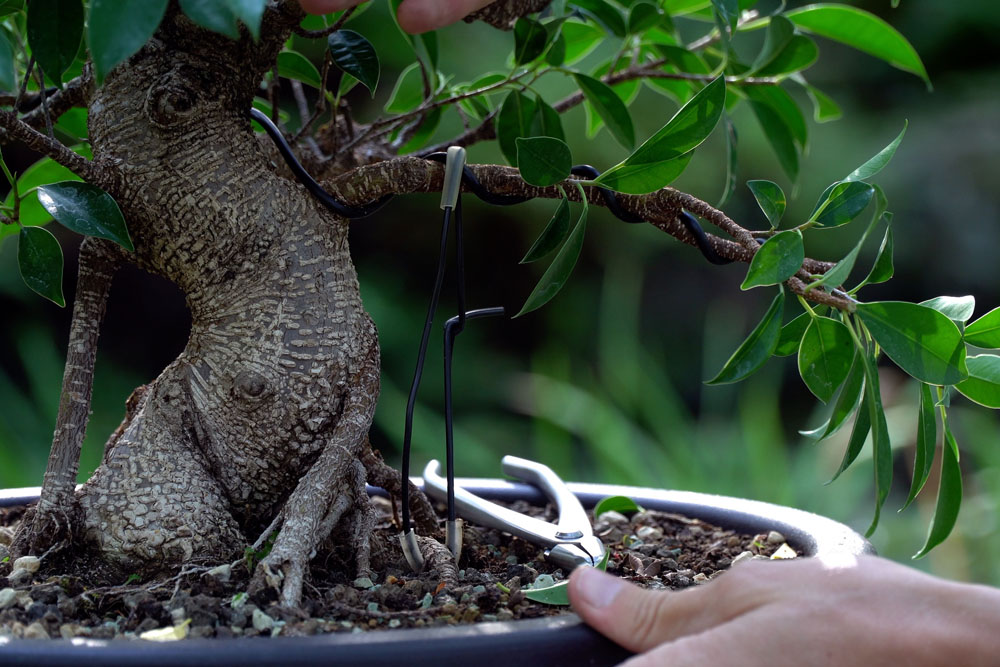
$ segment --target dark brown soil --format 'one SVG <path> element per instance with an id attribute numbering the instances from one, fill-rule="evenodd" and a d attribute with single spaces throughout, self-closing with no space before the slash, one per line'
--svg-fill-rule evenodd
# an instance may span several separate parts
<path id="1" fill-rule="evenodd" d="M 77 575 L 55 575 L 44 565 L 31 583 L 12 587 L 7 579 L 10 563 L 0 564 L 0 636 L 51 638 L 83 636 L 94 638 L 137 637 L 144 632 L 186 624 L 188 637 L 214 637 L 296 635 L 522 619 L 564 613 L 569 609 L 526 600 L 523 588 L 545 584 L 547 575 L 557 582 L 569 574 L 547 563 L 538 547 L 510 535 L 466 524 L 458 586 L 448 587 L 433 571 L 415 575 L 402 566 L 389 567 L 367 579 L 350 579 L 336 557 L 315 559 L 300 609 L 288 610 L 276 605 L 273 591 L 247 596 L 250 570 L 245 563 L 213 568 L 192 566 L 154 581 L 142 581 L 133 575 L 113 585 L 95 586 Z M 593 528 L 611 552 L 608 571 L 652 589 L 680 589 L 703 583 L 724 572 L 735 558 L 768 557 L 785 541 L 776 533 L 753 536 L 735 533 L 697 520 L 663 512 L 642 511 L 628 518 L 616 513 L 603 514 Z M 6 546 L 24 508 L 0 509 L 0 561 L 6 554 Z M 383 517 L 378 530 L 395 535 L 387 500 L 375 499 Z M 553 510 L 516 503 L 513 509 L 553 519 Z"/>

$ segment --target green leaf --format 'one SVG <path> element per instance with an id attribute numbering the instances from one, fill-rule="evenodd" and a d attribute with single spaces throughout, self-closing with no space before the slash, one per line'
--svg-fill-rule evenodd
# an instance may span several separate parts
<path id="1" fill-rule="evenodd" d="M 115 200 L 103 190 L 90 184 L 76 181 L 68 181 L 38 187 L 38 200 L 51 216 L 65 227 L 80 234 L 111 240 L 130 251 L 134 250 L 123 216 Z"/>
<path id="2" fill-rule="evenodd" d="M 769 64 L 785 47 L 794 35 L 794 25 L 784 16 L 778 14 L 770 18 L 763 46 L 748 71 L 752 72 Z"/>
<path id="3" fill-rule="evenodd" d="M 842 322 L 826 317 L 813 317 L 802 338 L 798 354 L 798 367 L 800 375 L 811 392 L 823 403 L 828 402 L 836 390 L 847 379 L 855 354 L 851 333 Z"/>
<path id="4" fill-rule="evenodd" d="M 440 106 L 429 110 L 425 114 L 417 129 L 409 140 L 398 149 L 398 154 L 402 155 L 414 152 L 420 149 L 430 140 L 440 123 L 443 114 L 443 110 Z"/>
<path id="5" fill-rule="evenodd" d="M 969 296 L 957 297 L 943 296 L 934 298 L 921 302 L 921 305 L 932 308 L 942 313 L 957 324 L 963 324 L 971 317 L 975 307 L 975 297 L 970 295 Z"/>
<path id="6" fill-rule="evenodd" d="M 664 14 L 656 5 L 649 2 L 638 2 L 629 9 L 628 24 L 628 32 L 631 34 L 642 32 L 659 24 L 664 18 Z"/>
<path id="7" fill-rule="evenodd" d="M 929 476 L 932 467 L 935 454 L 937 437 L 937 424 L 934 411 L 934 402 L 931 392 L 931 387 L 924 383 L 919 383 L 920 391 L 917 431 L 917 439 L 915 451 L 914 466 L 910 489 L 907 499 L 900 511 L 909 506 L 923 488 Z"/>
<path id="8" fill-rule="evenodd" d="M 522 264 L 536 261 L 544 257 L 557 248 L 565 239 L 569 233 L 570 217 L 569 201 L 564 198 L 560 202 L 551 219 L 521 261 Z"/>
<path id="9" fill-rule="evenodd" d="M 967 326 L 964 333 L 964 337 L 967 343 L 979 347 L 993 349 L 1000 348 L 1000 308 L 995 308 Z"/>
<path id="10" fill-rule="evenodd" d="M 279 53 L 277 59 L 278 74 L 282 77 L 299 81 L 317 89 L 322 87 L 319 71 L 304 55 L 294 51 L 286 50 Z"/>
<path id="11" fill-rule="evenodd" d="M 777 227 L 787 206 L 786 198 L 782 190 L 776 183 L 766 180 L 749 180 L 746 184 L 754 196 L 760 208 L 765 215 L 772 229 Z"/>
<path id="12" fill-rule="evenodd" d="M 562 580 L 551 586 L 540 588 L 523 588 L 521 589 L 527 599 L 544 604 L 565 606 L 570 604 L 568 594 L 568 580 Z"/>
<path id="13" fill-rule="evenodd" d="M 866 183 L 855 181 L 839 183 L 828 189 L 821 198 L 810 220 L 825 228 L 837 227 L 853 220 L 867 207 L 874 195 L 875 191 L 874 187 Z"/>
<path id="14" fill-rule="evenodd" d="M 808 142 L 808 129 L 804 116 L 792 96 L 782 87 L 778 85 L 755 85 L 745 87 L 744 91 L 752 104 L 763 105 L 773 111 L 777 118 L 786 129 L 799 149 L 804 149 Z"/>
<path id="15" fill-rule="evenodd" d="M 767 64 L 754 72 L 753 76 L 764 77 L 784 77 L 806 69 L 815 63 L 819 54 L 818 48 L 813 40 L 803 35 L 794 35 L 781 51 Z"/>
<path id="16" fill-rule="evenodd" d="M 854 171 L 843 180 L 847 181 L 861 181 L 866 180 L 878 173 L 887 165 L 894 155 L 904 135 L 908 125 L 908 121 L 904 123 L 904 127 L 894 140 L 874 156 Z"/>
<path id="17" fill-rule="evenodd" d="M 887 301 L 857 304 L 857 313 L 875 340 L 900 368 L 918 380 L 935 385 L 953 385 L 967 378 L 966 350 L 962 336 L 955 324 L 943 314 L 931 308 L 907 302 Z"/>
<path id="18" fill-rule="evenodd" d="M 626 105 L 608 85 L 597 79 L 577 72 L 574 77 L 584 96 L 601 118 L 617 141 L 625 148 L 630 149 L 635 145 L 635 136 L 634 127 Z"/>
<path id="19" fill-rule="evenodd" d="M 773 352 L 773 356 L 782 357 L 789 356 L 797 353 L 804 333 L 812 318 L 809 313 L 803 312 L 784 325 L 781 330 L 778 342 Z"/>
<path id="20" fill-rule="evenodd" d="M 556 67 L 559 67 L 565 64 L 567 56 L 567 41 L 565 35 L 560 31 L 552 42 L 545 54 L 545 62 Z"/>
<path id="21" fill-rule="evenodd" d="M 871 424 L 873 465 L 875 476 L 876 498 L 875 514 L 871 524 L 865 533 L 866 537 L 871 535 L 878 525 L 881 509 L 888 495 L 892 479 L 892 452 L 885 412 L 881 399 L 879 378 L 876 363 L 871 357 L 861 354 L 865 370 L 865 391 Z"/>
<path id="22" fill-rule="evenodd" d="M 226 0 L 237 19 L 244 23 L 254 40 L 259 40 L 262 17 L 268 0 Z"/>
<path id="23" fill-rule="evenodd" d="M 5 17 L 23 10 L 24 8 L 24 0 L 0 0 L 0 17 Z"/>
<path id="24" fill-rule="evenodd" d="M 543 24 L 531 19 L 523 17 L 517 19 L 514 29 L 515 46 L 514 51 L 515 65 L 522 65 L 532 61 L 542 54 L 546 47 L 548 34 Z"/>
<path id="25" fill-rule="evenodd" d="M 550 265 L 546 270 L 522 307 L 515 317 L 519 317 L 540 307 L 549 301 L 560 291 L 572 272 L 582 249 L 585 235 L 588 206 L 585 200 L 580 217 L 576 225 Z"/>
<path id="26" fill-rule="evenodd" d="M 864 384 L 864 363 L 856 352 L 853 356 L 853 362 L 846 381 L 839 394 L 830 417 L 822 426 L 811 431 L 799 431 L 804 436 L 822 440 L 836 433 L 845 423 L 858 407 Z"/>
<path id="27" fill-rule="evenodd" d="M 867 228 L 850 252 L 833 267 L 827 271 L 818 279 L 807 286 L 807 290 L 816 288 L 821 286 L 836 287 L 845 283 L 853 269 L 860 252 L 874 228 L 885 215 L 888 202 L 880 187 L 876 186 L 874 188 L 877 203 L 876 210 Z"/>
<path id="28" fill-rule="evenodd" d="M 14 65 L 14 54 L 8 38 L 5 31 L 0 31 L 0 88 L 9 92 L 17 91 L 17 83 Z"/>
<path id="29" fill-rule="evenodd" d="M 600 29 L 589 23 L 584 23 L 573 20 L 569 20 L 562 26 L 561 35 L 566 41 L 564 64 L 570 65 L 582 59 L 592 52 L 605 38 L 605 33 Z"/>
<path id="30" fill-rule="evenodd" d="M 424 99 L 423 81 L 418 63 L 413 63 L 401 71 L 389 100 L 385 106 L 385 111 L 389 113 L 402 113 L 410 111 L 418 107 Z"/>
<path id="31" fill-rule="evenodd" d="M 621 12 L 605 0 L 570 0 L 569 4 L 577 7 L 585 14 L 590 17 L 612 34 L 618 37 L 624 37 L 626 33 L 625 21 Z"/>
<path id="32" fill-rule="evenodd" d="M 739 16 L 738 0 L 711 0 L 713 8 L 719 17 L 729 29 L 731 31 L 735 30 Z"/>
<path id="33" fill-rule="evenodd" d="M 37 190 L 30 191 L 38 186 L 66 180 L 81 180 L 78 176 L 65 167 L 48 158 L 43 158 L 26 169 L 18 179 L 18 191 L 22 193 L 32 191 L 21 199 L 20 222 L 26 226 L 35 226 L 45 224 L 52 219 L 48 212 L 42 207 L 37 198 Z M 17 233 L 18 229 L 16 225 L 0 225 L 0 242 L 7 236 Z M 92 156 L 89 148 L 85 143 L 72 148 L 73 151 L 90 159 Z M 13 194 L 9 193 L 4 203 L 8 206 L 13 206 Z"/>
<path id="34" fill-rule="evenodd" d="M 180 6 L 186 16 L 198 25 L 204 28 L 224 35 L 234 40 L 240 37 L 236 16 L 228 0 L 180 0 Z"/>
<path id="35" fill-rule="evenodd" d="M 823 123 L 836 120 L 842 117 L 842 112 L 838 104 L 830 97 L 814 86 L 804 83 L 805 89 L 813 104 L 814 112 L 814 120 L 818 123 Z"/>
<path id="36" fill-rule="evenodd" d="M 866 278 L 862 282 L 859 287 L 869 284 L 876 284 L 885 282 L 891 278 L 894 272 L 893 261 L 893 243 L 891 227 L 887 227 L 886 231 L 873 267 Z"/>
<path id="37" fill-rule="evenodd" d="M 962 477 L 959 462 L 959 452 L 957 443 L 949 427 L 944 425 L 945 443 L 942 449 L 942 465 L 935 513 L 924 545 L 913 558 L 921 558 L 947 538 L 954 526 L 958 516 L 962 497 Z"/>
<path id="38" fill-rule="evenodd" d="M 726 89 L 723 77 L 718 77 L 706 86 L 677 112 L 665 125 L 622 162 L 608 170 L 596 182 L 621 192 L 640 194 L 656 190 L 671 182 L 662 180 L 669 176 L 671 180 L 682 172 L 686 162 L 677 170 L 678 163 L 665 164 L 683 157 L 697 147 L 709 136 L 721 117 L 725 105 Z"/>
<path id="39" fill-rule="evenodd" d="M 751 100 L 750 105 L 767 139 L 775 153 L 782 168 L 793 182 L 797 179 L 799 168 L 799 158 L 795 140 L 789 128 L 774 109 L 766 104 Z"/>
<path id="40" fill-rule="evenodd" d="M 749 376 L 761 367 L 772 354 L 780 336 L 784 299 L 784 290 L 780 286 L 778 293 L 761 321 L 728 360 L 715 378 L 706 382 L 706 384 L 721 384 L 737 382 Z"/>
<path id="41" fill-rule="evenodd" d="M 615 511 L 622 514 L 634 513 L 642 511 L 642 507 L 637 504 L 634 500 L 626 496 L 610 496 L 605 498 L 598 502 L 594 509 L 593 513 L 595 520 L 604 513 L 610 511 Z"/>
<path id="42" fill-rule="evenodd" d="M 1000 356 L 989 354 L 981 354 L 967 357 L 967 365 L 969 373 L 968 379 L 954 386 L 958 391 L 974 402 L 989 408 L 1000 409 Z"/>
<path id="43" fill-rule="evenodd" d="M 842 43 L 881 59 L 898 68 L 912 73 L 922 78 L 930 85 L 926 70 L 917 53 L 910 43 L 888 23 L 868 12 L 841 4 L 818 3 L 787 12 L 785 16 L 801 29 Z"/>
<path id="44" fill-rule="evenodd" d="M 803 238 L 800 230 L 794 229 L 780 232 L 768 239 L 756 252 L 750 263 L 746 277 L 741 286 L 744 291 L 758 286 L 779 284 L 791 277 L 801 268 L 804 258 Z"/>
<path id="45" fill-rule="evenodd" d="M 532 124 L 531 134 L 534 136 L 540 136 L 551 137 L 565 142 L 565 136 L 563 131 L 561 118 L 558 112 L 551 106 L 544 101 L 540 96 L 535 96 L 535 112 Z"/>
<path id="46" fill-rule="evenodd" d="M 40 227 L 22 227 L 19 232 L 17 253 L 19 270 L 23 280 L 30 289 L 61 307 L 65 306 L 62 287 L 63 261 L 63 254 L 57 239 L 47 230 Z"/>
<path id="47" fill-rule="evenodd" d="M 334 64 L 345 73 L 352 76 L 365 86 L 373 98 L 380 76 L 380 63 L 376 52 L 372 44 L 363 36 L 355 31 L 341 29 L 328 36 L 328 47 Z"/>
<path id="48" fill-rule="evenodd" d="M 867 391 L 865 392 L 860 409 L 858 409 L 849 440 L 840 465 L 834 475 L 826 484 L 831 484 L 853 463 L 861 452 L 871 430 L 871 411 L 869 407 L 870 399 Z"/>
<path id="49" fill-rule="evenodd" d="M 516 90 L 509 93 L 503 102 L 497 116 L 495 125 L 499 146 L 504 156 L 511 165 L 517 165 L 517 138 L 531 136 L 531 131 L 535 110 L 534 100 Z"/>
<path id="50" fill-rule="evenodd" d="M 84 10 L 81 0 L 33 0 L 28 7 L 26 26 L 27 37 L 32 53 L 46 75 L 58 85 L 62 85 L 62 75 L 72 64 L 78 52 L 83 32 L 84 18 Z"/>
<path id="51" fill-rule="evenodd" d="M 724 134 L 726 142 L 727 165 L 724 189 L 716 208 L 721 208 L 727 203 L 729 199 L 735 191 L 737 182 L 738 158 L 738 148 L 737 150 L 738 138 L 736 128 L 728 114 L 723 115 L 723 122 L 725 130 Z"/>
<path id="52" fill-rule="evenodd" d="M 88 45 L 94 65 L 96 78 L 99 84 L 115 66 L 124 61 L 144 46 L 154 33 L 164 15 L 169 0 L 91 0 L 88 22 Z"/>
<path id="53" fill-rule="evenodd" d="M 519 137 L 515 140 L 517 152 L 518 166 L 522 179 L 529 184 L 541 187 L 553 185 L 562 181 L 569 176 L 572 165 L 572 158 L 570 150 L 567 144 L 561 140 L 549 137 Z"/>

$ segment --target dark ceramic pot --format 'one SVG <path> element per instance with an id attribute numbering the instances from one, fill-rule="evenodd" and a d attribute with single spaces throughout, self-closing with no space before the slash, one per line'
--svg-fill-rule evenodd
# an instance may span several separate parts
<path id="1" fill-rule="evenodd" d="M 526 664 L 587 666 L 612 665 L 624 660 L 630 654 L 584 625 L 575 614 L 549 618 L 424 629 L 403 629 L 354 634 L 333 634 L 296 638 L 212 640 L 198 639 L 167 643 L 141 641 L 67 640 L 0 640 L 0 665 L 84 665 L 149 667 L 153 665 L 255 665 L 274 667 L 289 665 L 384 666 L 415 666 L 473 665 L 477 666 Z M 646 508 L 681 514 L 749 534 L 775 530 L 783 534 L 791 545 L 807 556 L 852 556 L 875 553 L 870 543 L 847 526 L 818 515 L 768 503 L 706 494 L 598 484 L 570 483 L 570 488 L 588 508 L 609 495 L 628 495 Z M 499 480 L 469 479 L 459 481 L 461 485 L 486 499 L 511 501 L 520 498 L 539 503 L 545 500 L 534 487 Z M 36 500 L 38 489 L 0 490 L 0 507 Z"/>

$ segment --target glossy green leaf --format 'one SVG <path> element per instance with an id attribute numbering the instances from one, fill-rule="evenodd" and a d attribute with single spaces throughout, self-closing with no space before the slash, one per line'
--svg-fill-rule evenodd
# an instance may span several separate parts
<path id="1" fill-rule="evenodd" d="M 565 606 L 570 604 L 568 594 L 568 580 L 562 580 L 551 586 L 540 588 L 523 588 L 521 589 L 527 599 L 544 604 L 552 605 Z"/>
<path id="2" fill-rule="evenodd" d="M 124 61 L 144 46 L 154 33 L 164 15 L 169 0 L 91 0 L 88 18 L 88 44 L 98 83 L 102 82 L 105 77 L 115 66 Z"/>
<path id="3" fill-rule="evenodd" d="M 569 233 L 570 223 L 570 211 L 568 199 L 562 199 L 551 219 L 521 261 L 522 264 L 537 261 L 556 249 L 565 239 Z"/>
<path id="4" fill-rule="evenodd" d="M 278 75 L 285 78 L 297 80 L 319 90 L 322 86 L 319 71 L 307 58 L 298 52 L 286 50 L 279 53 L 277 59 Z"/>
<path id="5" fill-rule="evenodd" d="M 768 141 L 774 151 L 783 170 L 792 181 L 796 181 L 799 171 L 799 157 L 795 139 L 789 128 L 774 109 L 766 104 L 750 100 L 750 106 Z"/>
<path id="6" fill-rule="evenodd" d="M 765 77 L 776 77 L 780 78 L 806 69 L 815 63 L 819 55 L 818 47 L 813 40 L 803 35 L 794 35 L 785 47 L 766 65 L 754 72 L 754 76 Z"/>
<path id="7" fill-rule="evenodd" d="M 770 18 L 764 41 L 760 51 L 748 70 L 752 72 L 769 64 L 785 47 L 794 35 L 794 25 L 780 13 Z"/>
<path id="8" fill-rule="evenodd" d="M 892 452 L 885 412 L 881 398 L 878 370 L 875 361 L 866 355 L 860 356 L 865 365 L 865 391 L 871 423 L 873 465 L 875 476 L 876 498 L 875 513 L 871 524 L 865 533 L 866 537 L 874 533 L 879 521 L 881 510 L 888 495 L 892 480 Z"/>
<path id="9" fill-rule="evenodd" d="M 597 79 L 577 72 L 574 77 L 585 98 L 593 107 L 614 137 L 624 148 L 631 149 L 635 143 L 635 133 L 633 124 L 626 105 L 608 85 Z"/>
<path id="10" fill-rule="evenodd" d="M 570 0 L 569 4 L 578 8 L 581 12 L 594 20 L 610 33 L 618 37 L 624 37 L 626 33 L 625 19 L 620 11 L 611 4 L 603 0 Z"/>
<path id="11" fill-rule="evenodd" d="M 859 255 L 869 236 L 876 226 L 883 218 L 887 204 L 887 200 L 880 186 L 875 186 L 876 209 L 871 221 L 860 238 L 848 254 L 827 271 L 818 279 L 808 285 L 806 289 L 814 289 L 823 285 L 829 288 L 835 288 L 842 285 L 847 281 Z"/>
<path id="12" fill-rule="evenodd" d="M 610 511 L 614 511 L 623 514 L 628 514 L 642 511 L 642 507 L 629 497 L 620 495 L 607 497 L 598 502 L 594 508 L 593 513 L 595 520 L 604 513 Z"/>
<path id="13" fill-rule="evenodd" d="M 80 234 L 111 240 L 130 251 L 134 250 L 123 216 L 116 202 L 110 195 L 99 188 L 90 184 L 76 181 L 67 181 L 38 187 L 38 199 L 41 204 L 52 217 L 65 227 Z"/>
<path id="14" fill-rule="evenodd" d="M 545 62 L 556 67 L 559 67 L 565 64 L 567 56 L 567 41 L 565 35 L 560 31 L 556 36 L 547 50 L 544 58 Z"/>
<path id="15" fill-rule="evenodd" d="M 946 539 L 951 532 L 956 522 L 961 504 L 963 490 L 961 470 L 959 464 L 959 454 L 958 445 L 949 427 L 945 424 L 945 442 L 942 448 L 942 460 L 939 487 L 934 516 L 924 545 L 913 558 L 921 558 Z"/>
<path id="16" fill-rule="evenodd" d="M 365 86 L 373 97 L 380 77 L 380 63 L 374 47 L 365 37 L 355 31 L 341 29 L 328 36 L 328 47 L 333 63 L 344 72 L 352 76 Z"/>
<path id="17" fill-rule="evenodd" d="M 15 91 L 18 87 L 15 73 L 14 60 L 14 53 L 5 31 L 0 30 L 0 89 L 10 92 Z"/>
<path id="18" fill-rule="evenodd" d="M 1000 308 L 995 308 L 965 327 L 964 337 L 967 343 L 983 348 L 996 349 L 1000 348 Z"/>
<path id="19" fill-rule="evenodd" d="M 811 392 L 823 403 L 828 402 L 836 390 L 846 380 L 855 355 L 852 337 L 846 325 L 839 321 L 826 317 L 813 317 L 803 335 L 798 354 L 798 367 L 800 375 Z"/>
<path id="20" fill-rule="evenodd" d="M 576 225 L 550 265 L 544 273 L 521 309 L 515 317 L 519 317 L 540 307 L 549 301 L 560 291 L 572 272 L 578 259 L 583 246 L 586 228 L 588 207 L 585 201 L 584 206 L 579 219 Z"/>
<path id="21" fill-rule="evenodd" d="M 5 17 L 24 10 L 25 0 L 0 0 L 0 17 Z"/>
<path id="22" fill-rule="evenodd" d="M 724 135 L 726 142 L 726 174 L 723 192 L 716 207 L 721 208 L 726 204 L 735 191 L 737 183 L 738 159 L 738 137 L 735 125 L 732 121 L 728 114 L 724 114 L 722 122 L 725 130 Z"/>
<path id="23" fill-rule="evenodd" d="M 531 135 L 538 136 L 552 137 L 565 142 L 565 137 L 560 116 L 558 112 L 541 98 L 536 96 L 535 99 L 535 112 L 532 124 Z"/>
<path id="24" fill-rule="evenodd" d="M 437 70 L 439 59 L 438 31 L 429 31 L 420 34 L 417 36 L 423 46 L 427 56 L 431 69 Z"/>
<path id="25" fill-rule="evenodd" d="M 804 149 L 808 142 L 808 130 L 804 115 L 792 96 L 782 87 L 778 85 L 756 85 L 744 87 L 744 92 L 753 104 L 764 105 L 774 112 L 777 117 L 786 128 L 799 149 Z"/>
<path id="26" fill-rule="evenodd" d="M 594 25 L 573 20 L 568 20 L 562 27 L 561 34 L 565 41 L 565 55 L 563 64 L 570 65 L 589 55 L 605 38 L 605 33 Z"/>
<path id="27" fill-rule="evenodd" d="M 649 2 L 638 2 L 630 7 L 627 24 L 629 34 L 635 34 L 641 32 L 660 24 L 664 20 L 664 15 L 661 9 L 654 4 Z"/>
<path id="28" fill-rule="evenodd" d="M 921 77 L 930 85 L 926 71 L 916 51 L 906 39 L 888 23 L 871 13 L 842 4 L 819 3 L 789 11 L 784 15 L 801 29 L 840 42 L 881 59 L 896 67 Z"/>
<path id="29" fill-rule="evenodd" d="M 639 194 L 654 191 L 671 182 L 662 180 L 667 177 L 676 178 L 687 164 L 665 164 L 680 159 L 698 146 L 709 136 L 721 117 L 725 105 L 726 91 L 724 79 L 719 77 L 707 85 L 675 114 L 667 124 L 646 141 L 622 162 L 608 170 L 596 182 L 621 192 Z"/>
<path id="30" fill-rule="evenodd" d="M 517 138 L 532 136 L 532 125 L 535 113 L 535 104 L 533 100 L 519 91 L 510 92 L 504 100 L 497 115 L 495 126 L 499 145 L 504 156 L 511 165 L 517 166 Z"/>
<path id="31" fill-rule="evenodd" d="M 790 356 L 797 353 L 799 348 L 802 337 L 812 318 L 809 313 L 804 312 L 782 326 L 778 342 L 773 352 L 773 356 L 781 357 Z"/>
<path id="32" fill-rule="evenodd" d="M 711 6 L 711 0 L 663 0 L 662 4 L 667 12 L 672 15 L 684 15 L 700 11 Z"/>
<path id="33" fill-rule="evenodd" d="M 967 365 L 970 377 L 954 386 L 957 390 L 971 400 L 983 406 L 995 409 L 1000 409 L 1000 356 L 989 354 L 982 354 L 967 357 Z"/>
<path id="34" fill-rule="evenodd" d="M 810 219 L 823 227 L 830 228 L 845 224 L 856 218 L 870 203 L 875 193 L 874 187 L 866 183 L 855 181 L 838 183 L 824 193 L 825 199 L 821 197 L 816 209 Z"/>
<path id="35" fill-rule="evenodd" d="M 235 14 L 228 0 L 180 0 L 179 4 L 185 15 L 198 25 L 209 30 L 222 34 L 232 39 L 238 39 L 240 35 Z"/>
<path id="36" fill-rule="evenodd" d="M 849 417 L 857 410 L 864 386 L 864 364 L 859 355 L 855 351 L 851 368 L 847 378 L 841 389 L 829 419 L 822 425 L 816 429 L 809 431 L 799 431 L 804 436 L 822 440 L 835 434 L 846 422 Z"/>
<path id="37" fill-rule="evenodd" d="M 808 95 L 813 104 L 815 122 L 822 123 L 833 121 L 842 117 L 842 111 L 837 103 L 830 97 L 817 88 L 808 84 L 804 84 Z"/>
<path id="38" fill-rule="evenodd" d="M 570 150 L 567 144 L 561 140 L 549 137 L 519 137 L 515 140 L 518 158 L 518 166 L 522 179 L 529 184 L 541 187 L 553 185 L 562 181 L 569 176 L 572 165 L 572 158 Z"/>
<path id="39" fill-rule="evenodd" d="M 61 307 L 65 306 L 62 287 L 63 261 L 63 254 L 57 239 L 47 230 L 40 227 L 22 227 L 19 232 L 17 253 L 19 270 L 23 280 L 28 287 Z"/>
<path id="40" fill-rule="evenodd" d="M 47 77 L 58 85 L 62 84 L 62 75 L 74 61 L 79 48 L 83 32 L 84 20 L 84 10 L 81 0 L 32 0 L 28 7 L 26 26 L 27 39 L 33 55 Z"/>
<path id="41" fill-rule="evenodd" d="M 417 129 L 406 143 L 399 147 L 398 154 L 402 155 L 414 152 L 420 149 L 429 141 L 440 124 L 443 113 L 442 107 L 436 107 L 426 112 Z"/>
<path id="42" fill-rule="evenodd" d="M 754 196 L 760 208 L 765 215 L 772 229 L 778 226 L 786 208 L 787 202 L 785 195 L 780 187 L 776 183 L 766 180 L 749 180 L 746 184 Z"/>
<path id="43" fill-rule="evenodd" d="M 37 198 L 37 190 L 30 191 L 38 186 L 66 180 L 81 180 L 78 176 L 65 167 L 48 158 L 43 158 L 26 169 L 18 179 L 18 191 L 22 193 L 32 191 L 21 199 L 20 222 L 26 226 L 35 226 L 45 224 L 52 219 L 48 212 L 42 207 Z M 0 225 L 0 242 L 7 236 L 16 234 L 18 230 L 17 225 Z M 73 151 L 89 159 L 93 156 L 86 143 L 72 148 Z M 13 206 L 13 196 L 11 192 L 3 203 L 8 206 Z"/>
<path id="44" fill-rule="evenodd" d="M 679 71 L 697 74 L 709 74 L 711 69 L 704 59 L 698 54 L 678 46 L 657 44 L 656 49 L 663 57 L 667 62 L 675 66 Z"/>
<path id="45" fill-rule="evenodd" d="M 721 384 L 737 382 L 751 375 L 763 365 L 773 353 L 780 335 L 784 302 L 784 291 L 781 287 L 761 321 L 728 360 L 715 378 L 705 384 Z"/>
<path id="46" fill-rule="evenodd" d="M 882 283 L 888 281 L 892 277 L 894 272 L 893 259 L 893 242 L 891 226 L 887 228 L 877 256 L 873 266 L 868 275 L 860 285 Z"/>
<path id="47" fill-rule="evenodd" d="M 522 65 L 532 61 L 542 54 L 546 47 L 548 34 L 544 26 L 539 22 L 525 17 L 517 18 L 514 29 L 515 46 L 514 51 L 514 60 L 516 65 Z"/>
<path id="48" fill-rule="evenodd" d="M 975 296 L 967 295 L 969 296 L 955 297 L 945 296 L 937 297 L 921 302 L 921 305 L 932 308 L 942 313 L 957 324 L 964 324 L 973 314 L 975 307 Z"/>
<path id="49" fill-rule="evenodd" d="M 418 63 L 413 63 L 402 70 L 396 82 L 392 93 L 385 107 L 385 111 L 389 113 L 402 113 L 410 111 L 416 108 L 423 102 L 424 94 L 423 81 Z"/>
<path id="50" fill-rule="evenodd" d="M 874 156 L 859 167 L 844 179 L 846 181 L 862 181 L 870 178 L 879 172 L 887 165 L 894 155 L 906 131 L 908 125 L 908 121 L 904 123 L 904 127 L 894 140 Z"/>
<path id="51" fill-rule="evenodd" d="M 226 0 L 237 19 L 241 21 L 247 28 L 254 39 L 259 39 L 262 17 L 267 5 L 268 0 Z M 354 13 L 355 18 L 365 8 L 363 7 Z"/>
<path id="52" fill-rule="evenodd" d="M 746 277 L 740 288 L 746 290 L 754 287 L 778 284 L 783 282 L 795 274 L 801 267 L 804 260 L 804 251 L 802 234 L 798 229 L 781 231 L 768 239 L 758 250 L 750 262 Z"/>
<path id="53" fill-rule="evenodd" d="M 967 378 L 966 349 L 962 336 L 955 324 L 943 314 L 931 308 L 907 302 L 884 301 L 857 304 L 857 313 L 875 340 L 892 360 L 903 370 L 918 380 L 935 385 L 953 385 Z"/>
<path id="54" fill-rule="evenodd" d="M 738 0 L 711 0 L 713 8 L 720 19 L 731 31 L 735 30 L 739 16 L 739 11 Z"/>
<path id="55" fill-rule="evenodd" d="M 929 476 L 932 467 L 935 454 L 937 437 L 937 424 L 934 408 L 934 402 L 930 386 L 924 383 L 919 383 L 920 393 L 918 413 L 917 438 L 915 450 L 913 475 L 907 499 L 900 511 L 909 506 L 923 488 Z"/>
<path id="56" fill-rule="evenodd" d="M 846 447 L 839 467 L 832 477 L 826 484 L 831 484 L 857 459 L 871 431 L 871 411 L 869 407 L 870 398 L 865 391 L 860 407 L 857 412 L 848 443 Z"/>

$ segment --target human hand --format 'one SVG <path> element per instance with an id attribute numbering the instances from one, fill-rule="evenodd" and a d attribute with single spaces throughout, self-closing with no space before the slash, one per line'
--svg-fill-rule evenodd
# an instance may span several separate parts
<path id="1" fill-rule="evenodd" d="M 881 558 L 867 556 L 836 563 L 811 557 L 790 561 L 756 561 L 738 565 L 715 581 L 681 592 L 648 591 L 592 568 L 577 568 L 570 578 L 569 597 L 574 610 L 591 626 L 622 646 L 641 654 L 623 663 L 629 667 L 707 665 L 728 665 L 780 667 L 784 665 L 995 665 L 1000 655 L 1000 589 L 944 581 Z"/>
<path id="2" fill-rule="evenodd" d="M 398 9 L 397 17 L 401 27 L 408 32 L 416 34 L 440 28 L 459 20 L 474 11 L 490 4 L 494 0 L 404 0 Z M 300 4 L 306 12 L 314 14 L 323 14 L 341 10 L 360 4 L 363 0 L 300 0 Z"/>

